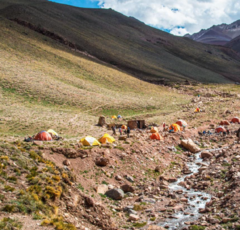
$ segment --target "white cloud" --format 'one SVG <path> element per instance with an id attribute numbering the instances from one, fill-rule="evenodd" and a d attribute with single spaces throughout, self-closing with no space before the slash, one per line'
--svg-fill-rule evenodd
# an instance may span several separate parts
<path id="1" fill-rule="evenodd" d="M 132 16 L 140 20 L 149 25 L 159 28 L 170 30 L 172 34 L 181 35 L 185 33 L 192 33 L 197 32 L 202 29 L 208 28 L 214 25 L 225 23 L 230 23 L 236 20 L 240 19 L 240 4 L 239 0 L 149 0 L 99 0 L 99 4 L 106 8 L 111 8 L 128 16 Z"/>

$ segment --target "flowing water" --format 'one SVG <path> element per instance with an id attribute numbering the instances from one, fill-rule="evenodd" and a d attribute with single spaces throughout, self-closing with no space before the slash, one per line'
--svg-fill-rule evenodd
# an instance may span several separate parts
<path id="1" fill-rule="evenodd" d="M 169 187 L 170 191 L 174 191 L 181 190 L 183 191 L 183 194 L 187 194 L 188 198 L 187 197 L 189 206 L 184 211 L 179 211 L 173 215 L 172 216 L 173 218 L 166 219 L 165 222 L 159 223 L 160 226 L 167 227 L 168 225 L 168 229 L 173 230 L 179 230 L 186 226 L 184 223 L 187 222 L 191 222 L 198 219 L 201 215 L 198 211 L 200 207 L 201 208 L 205 208 L 206 203 L 210 201 L 211 199 L 211 195 L 201 191 L 196 191 L 192 189 L 188 190 L 187 189 L 183 187 L 178 185 L 179 182 L 184 181 L 185 177 L 193 174 L 196 173 L 201 166 L 202 159 L 200 157 L 200 153 L 196 154 L 192 158 L 193 162 L 188 162 L 187 165 L 192 172 L 191 174 L 185 175 L 180 178 L 175 182 L 170 184 Z M 207 199 L 202 200 L 203 197 Z M 217 150 L 215 149 L 213 150 L 209 150 L 212 151 Z"/>

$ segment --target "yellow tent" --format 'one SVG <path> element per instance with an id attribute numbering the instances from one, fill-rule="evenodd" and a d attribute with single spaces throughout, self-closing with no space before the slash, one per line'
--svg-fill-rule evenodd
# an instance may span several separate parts
<path id="1" fill-rule="evenodd" d="M 50 130 L 46 131 L 54 136 L 59 136 L 57 132 L 56 132 L 52 129 L 48 129 Z"/>
<path id="2" fill-rule="evenodd" d="M 117 117 L 118 116 L 114 115 L 110 118 L 115 119 L 117 119 Z"/>
<path id="3" fill-rule="evenodd" d="M 197 112 L 201 112 L 200 108 L 196 108 L 194 112 L 196 113 Z"/>
<path id="4" fill-rule="evenodd" d="M 176 132 L 181 131 L 181 127 L 177 124 L 173 124 L 169 127 L 169 131 Z"/>
<path id="5" fill-rule="evenodd" d="M 90 136 L 86 136 L 86 137 L 81 139 L 80 141 L 83 145 L 84 146 L 100 146 L 101 145 L 96 138 Z"/>
<path id="6" fill-rule="evenodd" d="M 109 143 L 113 143 L 115 140 L 113 137 L 106 133 L 99 139 L 99 141 L 100 143 L 105 144 L 108 142 Z"/>

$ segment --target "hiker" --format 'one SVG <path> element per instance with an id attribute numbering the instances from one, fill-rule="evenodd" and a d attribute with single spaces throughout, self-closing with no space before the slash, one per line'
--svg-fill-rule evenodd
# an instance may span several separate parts
<path id="1" fill-rule="evenodd" d="M 122 128 L 120 126 L 119 131 L 120 135 L 122 135 Z"/>
<path id="2" fill-rule="evenodd" d="M 113 135 L 116 135 L 116 126 L 115 125 L 111 127 L 112 131 L 113 131 Z"/>
<path id="3" fill-rule="evenodd" d="M 237 135 L 238 138 L 237 143 L 239 143 L 240 141 L 240 127 L 237 131 L 236 137 Z"/>
<path id="4" fill-rule="evenodd" d="M 166 126 L 165 122 L 163 122 L 163 131 L 165 131 L 165 128 Z"/>
<path id="5" fill-rule="evenodd" d="M 130 135 L 130 127 L 127 127 L 127 136 L 129 139 Z"/>

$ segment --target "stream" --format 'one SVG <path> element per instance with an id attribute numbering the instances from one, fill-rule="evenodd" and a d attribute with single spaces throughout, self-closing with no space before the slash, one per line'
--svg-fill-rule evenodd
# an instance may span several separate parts
<path id="1" fill-rule="evenodd" d="M 189 176 L 197 172 L 198 172 L 198 170 L 201 166 L 202 160 L 200 157 L 201 152 L 200 152 L 189 158 L 193 160 L 192 162 L 188 162 L 187 165 L 192 172 L 191 174 L 185 175 L 180 178 L 175 182 L 170 184 L 169 187 L 170 191 L 174 191 L 181 190 L 183 191 L 183 194 L 187 194 L 188 196 L 188 207 L 183 211 L 179 211 L 172 215 L 173 218 L 169 218 L 165 220 L 165 221 L 158 224 L 160 226 L 168 228 L 170 230 L 179 230 L 185 227 L 186 227 L 185 222 L 192 222 L 198 219 L 202 214 L 198 212 L 199 208 L 205 208 L 206 203 L 210 201 L 211 199 L 211 195 L 201 191 L 196 191 L 193 189 L 187 190 L 187 189 L 183 187 L 178 185 L 179 182 L 184 181 L 185 177 Z M 210 151 L 214 151 L 217 149 L 211 149 L 213 150 L 208 150 Z M 206 200 L 201 199 L 204 197 Z"/>

